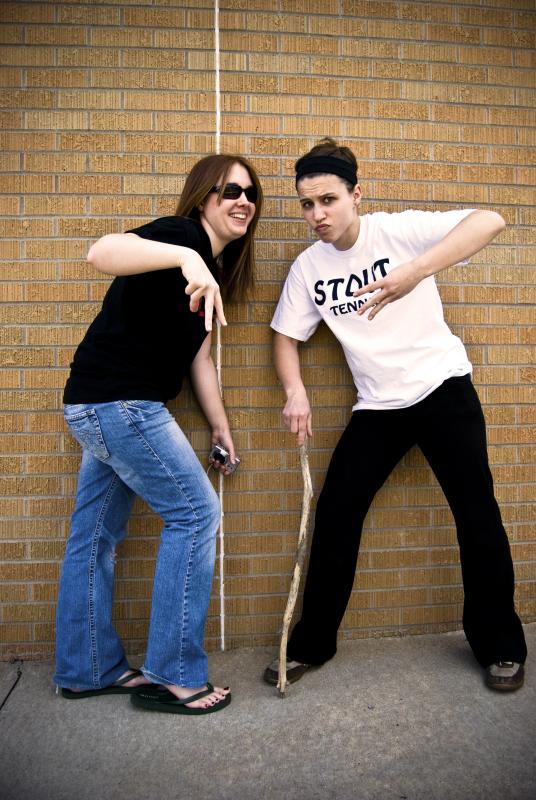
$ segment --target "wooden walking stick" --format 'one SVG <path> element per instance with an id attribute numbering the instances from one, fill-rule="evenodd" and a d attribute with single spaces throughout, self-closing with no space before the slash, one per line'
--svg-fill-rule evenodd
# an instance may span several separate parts
<path id="1" fill-rule="evenodd" d="M 284 698 L 286 687 L 286 654 L 289 629 L 295 606 L 300 583 L 302 568 L 307 546 L 307 539 L 308 523 L 311 501 L 313 494 L 307 451 L 307 438 L 300 447 L 300 458 L 303 481 L 303 492 L 301 518 L 295 565 L 288 598 L 283 620 L 283 626 L 281 636 L 279 659 L 278 682 L 279 696 Z"/>

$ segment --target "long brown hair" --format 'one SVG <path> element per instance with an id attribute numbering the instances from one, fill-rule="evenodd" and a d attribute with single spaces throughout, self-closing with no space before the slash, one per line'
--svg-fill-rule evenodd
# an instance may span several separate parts
<path id="1" fill-rule="evenodd" d="M 232 301 L 241 301 L 246 299 L 254 284 L 254 235 L 262 207 L 263 197 L 261 185 L 254 169 L 245 158 L 237 155 L 225 154 L 215 154 L 204 157 L 195 164 L 187 178 L 176 211 L 176 215 L 188 217 L 199 221 L 201 216 L 199 206 L 203 204 L 214 185 L 224 186 L 232 166 L 237 162 L 246 168 L 257 191 L 257 198 L 254 215 L 244 236 L 227 244 L 219 257 L 221 268 L 221 286 L 223 298 Z M 217 202 L 222 202 L 220 196 Z"/>

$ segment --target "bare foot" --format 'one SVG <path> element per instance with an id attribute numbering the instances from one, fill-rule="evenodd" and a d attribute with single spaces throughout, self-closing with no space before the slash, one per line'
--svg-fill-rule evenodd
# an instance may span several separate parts
<path id="1" fill-rule="evenodd" d="M 151 684 L 151 682 L 142 675 L 139 675 L 132 679 L 132 680 L 122 684 L 127 687 L 135 687 L 141 685 Z M 120 680 L 129 674 L 134 674 L 135 670 L 128 670 L 120 676 L 119 680 Z M 74 688 L 69 690 L 75 692 L 79 692 L 88 691 L 82 689 Z"/>
<path id="2" fill-rule="evenodd" d="M 125 687 L 129 687 L 133 688 L 142 685 L 150 685 L 151 681 L 147 679 L 144 675 L 137 675 L 137 676 L 123 684 Z M 128 670 L 120 676 L 119 680 L 120 680 L 129 674 L 134 674 L 134 670 Z"/>
<path id="3" fill-rule="evenodd" d="M 214 687 L 214 692 L 198 700 L 185 705 L 190 708 L 207 708 L 215 705 L 225 698 L 229 693 L 230 689 L 227 687 L 223 688 L 219 687 Z M 189 687 L 183 687 L 175 685 L 165 685 L 165 688 L 173 694 L 179 699 L 183 700 L 207 689 L 207 685 L 195 688 Z"/>

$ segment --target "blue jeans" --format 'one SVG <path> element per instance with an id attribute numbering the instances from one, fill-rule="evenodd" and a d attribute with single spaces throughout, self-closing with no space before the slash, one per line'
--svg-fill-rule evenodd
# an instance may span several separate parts
<path id="1" fill-rule="evenodd" d="M 189 443 L 170 413 L 161 402 L 130 400 L 87 405 L 65 405 L 65 418 L 73 435 L 83 448 L 76 502 L 62 569 L 57 612 L 57 646 L 55 682 L 62 687 L 88 689 L 105 687 L 117 680 L 129 667 L 122 644 L 112 623 L 113 586 L 116 545 L 123 540 L 135 496 L 139 495 L 164 521 L 156 563 L 147 650 L 142 672 L 155 683 L 197 687 L 207 682 L 207 658 L 203 646 L 205 624 L 213 580 L 216 534 L 219 523 L 219 500 L 205 472 Z"/>

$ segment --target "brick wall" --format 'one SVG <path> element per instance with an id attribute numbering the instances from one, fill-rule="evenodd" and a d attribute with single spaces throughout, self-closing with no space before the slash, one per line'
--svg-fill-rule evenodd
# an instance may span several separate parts
<path id="1" fill-rule="evenodd" d="M 534 516 L 534 161 L 534 0 L 467 0 L 463 2 L 383 2 L 340 0 L 221 0 L 221 151 L 238 151 L 253 159 L 268 197 L 258 239 L 258 287 L 253 303 L 227 309 L 231 324 L 223 333 L 222 374 L 225 397 L 243 464 L 238 474 L 224 483 L 226 646 L 276 644 L 289 583 L 300 517 L 301 475 L 293 438 L 281 428 L 282 395 L 271 364 L 269 320 L 292 258 L 310 241 L 293 195 L 293 160 L 323 135 L 331 135 L 355 148 L 364 195 L 362 211 L 473 206 L 496 209 L 505 216 L 509 228 L 468 267 L 448 269 L 439 278 L 448 321 L 467 344 L 488 423 L 491 463 L 516 566 L 518 607 L 525 622 L 536 619 L 536 558 Z M 52 654 L 56 585 L 75 490 L 79 451 L 65 430 L 60 411 L 61 394 L 72 352 L 98 308 L 108 282 L 84 262 L 88 246 L 99 236 L 172 212 L 190 164 L 215 148 L 214 6 L 211 0 L 132 0 L 44 2 L 37 1 L 0 4 L 1 69 L 0 156 L 1 283 L 1 457 L 0 586 L 1 654 L 38 657 Z M 453 518 L 422 454 L 411 451 L 380 492 L 368 516 L 353 594 L 342 628 L 346 637 L 447 630 L 460 627 L 462 593 Z M 354 394 L 346 365 L 332 336 L 323 328 L 303 348 L 304 375 L 314 404 L 315 436 L 309 452 L 315 488 L 320 488 L 331 450 L 348 418 Z M 119 556 L 116 609 L 117 625 L 131 652 L 143 650 L 160 522 L 139 503 Z M 188 389 L 172 406 L 203 461 L 210 441 L 205 424 Z M 219 578 L 217 574 L 207 634 L 208 648 L 220 646 Z"/>

